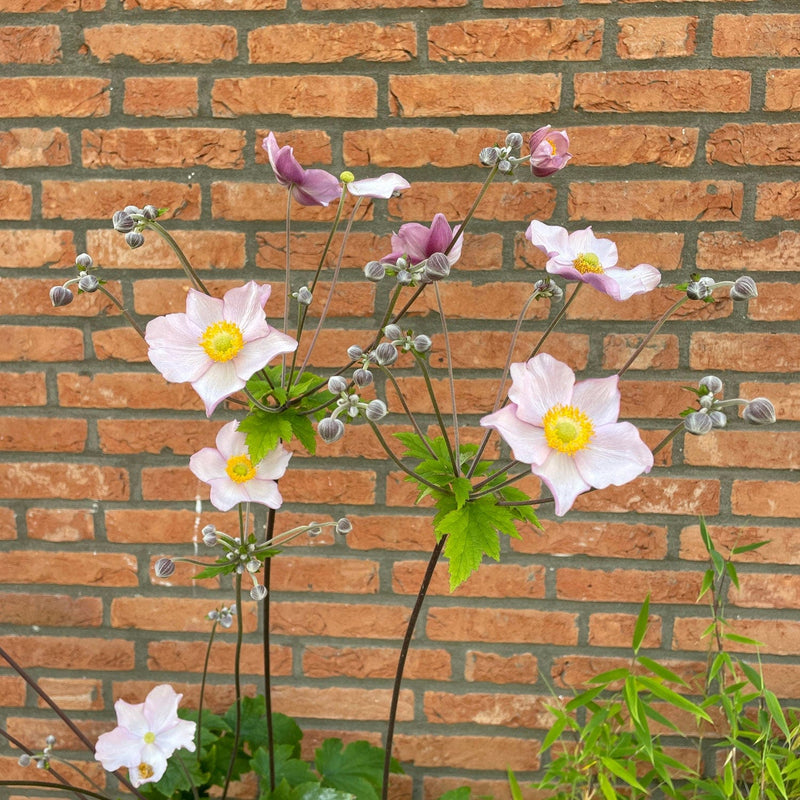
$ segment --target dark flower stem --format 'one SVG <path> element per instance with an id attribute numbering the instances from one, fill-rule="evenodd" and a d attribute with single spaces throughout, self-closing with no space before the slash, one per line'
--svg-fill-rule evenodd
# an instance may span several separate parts
<path id="1" fill-rule="evenodd" d="M 386 734 L 385 751 L 381 800 L 387 800 L 389 777 L 391 766 L 393 738 L 401 685 L 406 659 L 417 621 L 432 577 L 440 556 L 444 548 L 447 538 L 446 533 L 441 538 L 432 551 L 425 574 L 421 583 L 413 610 L 409 619 L 400 652 L 395 677 Z"/>
<path id="2" fill-rule="evenodd" d="M 211 651 L 217 629 L 218 621 L 219 620 L 215 619 L 212 626 L 206 651 L 201 682 L 198 710 L 197 728 L 195 738 L 195 745 L 198 762 L 200 758 L 201 732 L 206 682 Z"/>
<path id="3" fill-rule="evenodd" d="M 262 638 L 265 707 L 266 722 L 268 737 L 268 750 L 270 777 L 270 791 L 275 791 L 275 758 L 272 713 L 271 680 L 270 631 L 270 603 L 271 557 L 264 560 L 264 585 L 268 591 L 267 595 L 263 602 L 263 623 Z M 269 508 L 265 533 L 266 541 L 271 541 L 274 535 L 276 513 L 275 509 Z"/>
<path id="4" fill-rule="evenodd" d="M 62 785 L 60 783 L 41 781 L 0 780 L 0 787 L 29 788 L 39 788 L 53 790 L 58 790 L 73 793 L 79 790 L 82 795 L 100 800 L 109 800 L 108 796 L 91 790 L 85 789 L 78 790 L 74 787 Z M 144 798 L 141 794 L 137 792 L 137 796 Z"/>
<path id="5" fill-rule="evenodd" d="M 234 738 L 232 751 L 220 800 L 226 800 L 240 744 L 241 726 L 241 680 L 240 667 L 243 632 L 242 595 L 241 589 L 242 585 L 242 575 L 237 573 L 235 577 L 235 587 L 237 630 L 234 670 L 235 704 L 235 715 Z"/>
<path id="6" fill-rule="evenodd" d="M 143 339 L 145 338 L 145 332 L 131 314 L 117 298 L 101 284 L 97 288 L 113 302 L 125 317 L 135 330 L 139 336 Z"/>
<path id="7" fill-rule="evenodd" d="M 146 225 L 154 230 L 170 247 L 178 258 L 184 270 L 189 278 L 199 290 L 207 295 L 210 294 L 208 290 L 191 265 L 188 259 L 178 244 L 168 231 L 159 223 L 154 220 L 149 220 Z"/>

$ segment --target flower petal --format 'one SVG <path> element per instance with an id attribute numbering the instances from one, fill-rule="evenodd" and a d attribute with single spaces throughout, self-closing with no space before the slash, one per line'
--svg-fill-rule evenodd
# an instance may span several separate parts
<path id="1" fill-rule="evenodd" d="M 393 253 L 399 253 L 407 256 L 413 264 L 423 261 L 427 256 L 427 248 L 430 231 L 427 227 L 419 223 L 406 223 L 400 227 L 399 231 L 391 236 L 391 245 Z"/>
<path id="2" fill-rule="evenodd" d="M 223 400 L 244 387 L 247 380 L 237 377 L 235 361 L 212 362 L 212 366 L 201 376 L 192 382 L 192 386 L 204 402 L 206 413 L 210 417 L 214 410 Z"/>
<path id="3" fill-rule="evenodd" d="M 141 762 L 150 766 L 153 774 L 148 777 L 141 777 L 137 768 L 129 768 L 129 777 L 133 785 L 137 787 L 145 783 L 158 781 L 165 773 L 167 766 L 167 757 L 154 745 L 145 745 L 142 749 Z"/>
<path id="4" fill-rule="evenodd" d="M 230 290 L 224 295 L 223 304 L 222 319 L 235 323 L 240 330 L 245 341 L 265 335 L 267 331 L 267 324 L 264 316 L 261 287 L 254 281 L 249 281 L 243 285 Z"/>
<path id="5" fill-rule="evenodd" d="M 219 298 L 209 296 L 202 292 L 190 288 L 187 293 L 186 304 L 186 315 L 191 322 L 195 324 L 202 334 L 209 326 L 223 319 L 224 300 Z"/>
<path id="6" fill-rule="evenodd" d="M 114 705 L 118 725 L 135 735 L 144 735 L 148 730 L 146 718 L 144 716 L 144 703 L 136 704 L 131 704 L 119 698 Z"/>
<path id="7" fill-rule="evenodd" d="M 202 332 L 188 318 L 186 314 L 176 313 L 154 318 L 148 322 L 145 332 L 145 339 L 149 347 L 148 356 L 151 362 L 167 381 L 179 383 L 197 380 L 213 363 L 199 343 Z"/>
<path id="8" fill-rule="evenodd" d="M 302 205 L 318 205 L 327 206 L 330 202 L 339 198 L 342 193 L 342 188 L 338 179 L 326 171 L 319 169 L 308 169 L 301 180 L 296 182 L 293 191 L 295 199 Z"/>
<path id="9" fill-rule="evenodd" d="M 270 508 L 275 509 L 279 508 L 282 504 L 282 497 L 278 489 L 277 483 L 273 480 L 262 480 L 254 478 L 242 485 L 246 492 L 250 501 L 265 505 Z"/>
<path id="10" fill-rule="evenodd" d="M 533 220 L 528 227 L 525 233 L 526 238 L 530 241 L 532 245 L 544 253 L 550 258 L 559 253 L 566 251 L 569 246 L 569 240 L 567 232 L 565 228 L 558 226 L 553 226 L 547 225 L 537 220 Z"/>
<path id="11" fill-rule="evenodd" d="M 190 457 L 189 466 L 191 472 L 200 480 L 208 483 L 212 480 L 224 476 L 227 463 L 226 458 L 217 449 L 209 447 L 205 447 Z"/>
<path id="12" fill-rule="evenodd" d="M 437 213 L 434 217 L 430 228 L 426 248 L 425 257 L 429 256 L 437 252 L 444 252 L 449 246 L 452 240 L 454 232 L 443 214 Z"/>
<path id="13" fill-rule="evenodd" d="M 578 471 L 575 461 L 567 454 L 552 450 L 550 457 L 540 466 L 532 465 L 531 472 L 541 478 L 552 494 L 555 502 L 555 512 L 557 516 L 562 516 L 571 508 L 577 496 L 591 488 Z"/>
<path id="14" fill-rule="evenodd" d="M 256 479 L 276 481 L 284 475 L 288 466 L 292 453 L 280 444 L 275 448 L 266 454 L 262 460 L 256 465 Z"/>
<path id="15" fill-rule="evenodd" d="M 511 447 L 514 458 L 527 464 L 541 464 L 546 460 L 551 450 L 545 438 L 543 429 L 530 424 L 520 419 L 517 415 L 517 407 L 513 402 L 503 408 L 484 417 L 480 421 L 480 426 L 496 429 L 506 443 Z"/>
<path id="16" fill-rule="evenodd" d="M 576 406 L 590 418 L 595 429 L 608 424 L 616 423 L 619 415 L 620 404 L 619 379 L 616 374 L 605 378 L 584 380 L 575 385 L 572 396 L 572 404 Z"/>
<path id="17" fill-rule="evenodd" d="M 616 295 L 610 295 L 620 301 L 625 300 L 634 295 L 646 293 L 656 288 L 661 280 L 661 272 L 650 264 L 641 264 L 630 269 L 616 268 L 607 270 L 606 274 L 615 281 L 618 288 Z"/>
<path id="18" fill-rule="evenodd" d="M 148 723 L 148 730 L 158 735 L 160 731 L 174 724 L 178 718 L 177 713 L 178 704 L 183 695 L 175 692 L 171 685 L 162 684 L 153 688 L 146 697 L 144 704 L 143 714 Z"/>
<path id="19" fill-rule="evenodd" d="M 247 492 L 245 483 L 240 484 L 235 482 L 225 475 L 225 477 L 210 480 L 210 500 L 213 506 L 221 511 L 228 511 L 240 503 L 247 502 L 250 498 Z"/>
<path id="20" fill-rule="evenodd" d="M 184 748 L 191 752 L 195 752 L 195 744 L 194 740 L 196 731 L 196 723 L 194 722 L 177 718 L 170 726 L 159 732 L 155 743 L 158 748 L 168 757 L 177 750 Z"/>
<path id="21" fill-rule="evenodd" d="M 555 405 L 567 405 L 571 402 L 575 376 L 570 367 L 545 353 L 541 353 L 524 364 L 512 364 L 510 370 L 512 385 L 508 393 L 509 399 L 518 406 L 518 416 L 526 422 L 541 427 L 543 415 Z"/>
<path id="22" fill-rule="evenodd" d="M 246 342 L 241 350 L 232 361 L 237 375 L 245 382 L 257 371 L 266 365 L 279 355 L 294 352 L 298 346 L 297 341 L 290 336 L 282 333 L 271 326 L 267 326 L 268 330 L 266 335 Z"/>
<path id="23" fill-rule="evenodd" d="M 234 420 L 226 424 L 218 431 L 215 442 L 217 448 L 223 460 L 227 463 L 227 459 L 234 456 L 243 454 L 247 451 L 245 434 L 238 431 L 238 421 Z"/>
<path id="24" fill-rule="evenodd" d="M 363 197 L 367 197 L 379 199 L 387 199 L 393 196 L 397 192 L 410 188 L 410 184 L 397 173 L 387 173 L 379 177 L 352 181 L 347 184 L 348 191 L 351 195 Z"/>
<path id="25" fill-rule="evenodd" d="M 121 767 L 131 767 L 140 764 L 143 740 L 141 736 L 136 736 L 123 727 L 116 727 L 111 731 L 103 734 L 98 737 L 95 750 L 95 757 L 107 771 L 113 772 Z"/>
<path id="26" fill-rule="evenodd" d="M 649 472 L 653 464 L 653 454 L 641 439 L 638 430 L 628 421 L 604 426 L 598 429 L 586 447 L 574 455 L 575 465 L 583 478 L 596 488 L 604 488 L 612 484 L 618 486 L 629 482 L 644 472 Z"/>

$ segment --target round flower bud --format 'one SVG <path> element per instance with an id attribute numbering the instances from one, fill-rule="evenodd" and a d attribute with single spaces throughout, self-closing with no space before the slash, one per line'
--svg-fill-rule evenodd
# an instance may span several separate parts
<path id="1" fill-rule="evenodd" d="M 756 425 L 771 424 L 776 421 L 776 414 L 774 406 L 768 398 L 758 397 L 749 402 L 742 411 L 742 416 L 744 420 L 750 424 Z"/>
<path id="2" fill-rule="evenodd" d="M 447 257 L 444 253 L 437 252 L 430 255 L 425 264 L 425 274 L 431 281 L 437 281 L 446 278 L 450 272 L 450 264 Z"/>
<path id="3" fill-rule="evenodd" d="M 397 272 L 396 277 L 397 282 L 401 285 L 409 285 L 413 282 L 414 276 L 407 269 L 402 269 Z"/>
<path id="4" fill-rule="evenodd" d="M 699 397 L 698 401 L 701 408 L 706 409 L 710 409 L 714 404 L 714 399 L 712 395 L 709 394 Z"/>
<path id="5" fill-rule="evenodd" d="M 297 293 L 297 299 L 300 304 L 307 306 L 311 304 L 313 298 L 312 294 L 310 290 L 307 286 L 301 286 Z"/>
<path id="6" fill-rule="evenodd" d="M 381 281 L 385 276 L 386 270 L 383 264 L 378 261 L 369 261 L 364 268 L 365 277 L 370 281 L 377 282 Z"/>
<path id="7" fill-rule="evenodd" d="M 131 249 L 135 249 L 143 245 L 145 241 L 144 235 L 137 231 L 132 231 L 125 234 L 125 240 L 128 245 Z"/>
<path id="8" fill-rule="evenodd" d="M 497 147 L 486 147 L 481 150 L 479 154 L 479 162 L 485 166 L 493 166 L 497 161 L 499 156 Z"/>
<path id="9" fill-rule="evenodd" d="M 353 527 L 351 522 L 345 517 L 338 519 L 335 527 L 336 533 L 337 533 L 343 536 L 351 532 Z"/>
<path id="10" fill-rule="evenodd" d="M 56 743 L 56 737 L 51 734 L 46 737 L 46 745 L 49 747 L 53 747 Z"/>
<path id="11" fill-rule="evenodd" d="M 158 210 L 155 206 L 151 205 L 145 205 L 141 211 L 142 215 L 145 219 L 152 220 L 158 218 Z"/>
<path id="12" fill-rule="evenodd" d="M 395 266 L 399 269 L 406 269 L 409 265 L 408 259 L 404 256 L 401 256 L 396 259 Z"/>
<path id="13" fill-rule="evenodd" d="M 329 444 L 335 442 L 343 436 L 345 431 L 345 427 L 343 422 L 337 418 L 327 417 L 319 421 L 317 429 L 319 435 L 322 440 Z"/>
<path id="14" fill-rule="evenodd" d="M 348 171 L 343 171 L 339 177 L 342 182 L 346 184 L 355 181 L 355 176 L 352 172 Z"/>
<path id="15" fill-rule="evenodd" d="M 76 258 L 75 265 L 83 269 L 90 269 L 93 265 L 93 259 L 87 253 L 81 253 Z"/>
<path id="16" fill-rule="evenodd" d="M 321 527 L 312 523 L 307 530 L 307 535 L 311 538 L 316 538 L 320 535 L 322 531 Z"/>
<path id="17" fill-rule="evenodd" d="M 511 162 L 507 159 L 502 159 L 497 166 L 498 171 L 503 174 L 511 174 L 513 171 L 513 166 Z"/>
<path id="18" fill-rule="evenodd" d="M 259 571 L 261 567 L 261 562 L 257 559 L 254 558 L 249 560 L 246 564 L 246 568 L 249 573 L 253 574 Z"/>
<path id="19" fill-rule="evenodd" d="M 757 286 L 754 280 L 748 276 L 742 276 L 736 280 L 733 287 L 731 287 L 729 297 L 735 301 L 740 301 L 754 298 L 758 296 Z"/>
<path id="20" fill-rule="evenodd" d="M 112 225 L 115 230 L 122 233 L 126 233 L 133 230 L 136 226 L 136 222 L 129 214 L 124 211 L 116 211 L 112 217 Z"/>
<path id="21" fill-rule="evenodd" d="M 213 621 L 219 618 L 219 613 L 215 608 L 207 613 L 207 619 Z"/>
<path id="22" fill-rule="evenodd" d="M 250 595 L 253 600 L 258 601 L 262 601 L 266 598 L 268 594 L 268 590 L 265 586 L 260 584 L 255 584 L 250 591 Z"/>
<path id="23" fill-rule="evenodd" d="M 687 286 L 686 293 L 690 300 L 701 300 L 707 297 L 711 294 L 711 290 L 708 285 L 699 281 L 690 281 Z"/>
<path id="24" fill-rule="evenodd" d="M 694 435 L 703 435 L 709 433 L 713 427 L 712 422 L 708 414 L 697 412 L 693 412 L 684 419 L 684 426 L 686 431 Z"/>
<path id="25" fill-rule="evenodd" d="M 32 763 L 32 759 L 30 755 L 24 753 L 19 756 L 17 764 L 22 767 L 27 767 Z"/>
<path id="26" fill-rule="evenodd" d="M 398 350 L 392 343 L 385 342 L 378 345 L 374 352 L 375 358 L 378 364 L 382 366 L 389 366 L 395 363 L 398 357 Z"/>
<path id="27" fill-rule="evenodd" d="M 523 137 L 520 133 L 516 132 L 512 132 L 506 136 L 505 143 L 507 147 L 517 149 L 521 147 L 523 143 Z"/>
<path id="28" fill-rule="evenodd" d="M 432 346 L 432 341 L 428 335 L 420 334 L 413 339 L 413 348 L 419 353 L 423 353 L 429 351 Z"/>
<path id="29" fill-rule="evenodd" d="M 142 209 L 135 205 L 127 205 L 123 210 L 126 214 L 132 215 L 136 214 L 141 215 L 142 213 Z"/>
<path id="30" fill-rule="evenodd" d="M 66 286 L 53 286 L 50 290 L 49 294 L 51 302 L 54 307 L 59 307 L 66 306 L 74 300 L 74 295 Z"/>
<path id="31" fill-rule="evenodd" d="M 369 402 L 366 409 L 365 414 L 368 419 L 373 422 L 377 422 L 387 415 L 388 411 L 386 404 L 381 399 L 376 399 Z"/>
<path id="32" fill-rule="evenodd" d="M 159 578 L 169 578 L 175 571 L 175 564 L 170 558 L 160 558 L 155 562 L 154 569 L 155 575 Z"/>
<path id="33" fill-rule="evenodd" d="M 709 393 L 716 394 L 722 391 L 723 387 L 723 383 L 720 378 L 714 375 L 708 375 L 700 379 L 699 384 L 700 387 L 704 387 L 708 389 Z"/>
<path id="34" fill-rule="evenodd" d="M 99 280 L 94 275 L 86 274 L 81 276 L 78 282 L 78 286 L 83 292 L 90 293 L 97 291 L 99 287 Z"/>
<path id="35" fill-rule="evenodd" d="M 218 538 L 216 533 L 216 529 L 212 526 L 207 526 L 202 530 L 203 541 L 205 545 L 211 547 L 215 546 L 218 542 Z"/>
<path id="36" fill-rule="evenodd" d="M 388 324 L 384 329 L 384 334 L 388 339 L 393 341 L 397 340 L 401 340 L 405 338 L 404 333 L 398 325 L 394 324 Z"/>
<path id="37" fill-rule="evenodd" d="M 361 347 L 357 345 L 351 345 L 347 350 L 348 357 L 352 360 L 356 360 L 361 358 L 363 354 L 363 351 Z"/>
<path id="38" fill-rule="evenodd" d="M 727 417 L 723 411 L 715 410 L 710 412 L 708 416 L 711 420 L 713 428 L 722 428 L 726 427 L 727 423 Z"/>
<path id="39" fill-rule="evenodd" d="M 363 388 L 372 384 L 373 382 L 373 375 L 371 371 L 363 368 L 360 368 L 353 371 L 353 381 L 359 388 Z"/>
<path id="40" fill-rule="evenodd" d="M 346 391 L 348 386 L 348 383 L 346 379 L 339 375 L 334 375 L 329 378 L 327 385 L 328 391 L 334 394 L 339 394 Z"/>

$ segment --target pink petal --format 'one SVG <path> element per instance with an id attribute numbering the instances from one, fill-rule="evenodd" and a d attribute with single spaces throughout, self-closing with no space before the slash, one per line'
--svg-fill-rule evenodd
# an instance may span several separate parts
<path id="1" fill-rule="evenodd" d="M 618 387 L 619 378 L 616 374 L 607 378 L 583 380 L 575 385 L 572 396 L 572 404 L 576 406 L 590 418 L 596 431 L 601 426 L 616 423 L 619 415 L 620 401 L 620 393 Z"/>
<path id="2" fill-rule="evenodd" d="M 586 276 L 578 271 L 574 266 L 573 259 L 563 256 L 557 255 L 550 259 L 546 264 L 546 270 L 548 274 L 561 276 L 567 280 L 572 280 L 586 282 Z"/>
<path id="3" fill-rule="evenodd" d="M 393 196 L 396 192 L 410 188 L 410 184 L 401 176 L 395 173 L 387 173 L 379 177 L 354 181 L 347 184 L 348 191 L 351 195 L 358 196 L 362 196 L 379 199 L 387 199 Z"/>
<path id="4" fill-rule="evenodd" d="M 148 730 L 146 718 L 144 716 L 144 703 L 138 704 L 130 704 L 119 698 L 114 705 L 118 725 L 135 735 L 144 735 Z"/>
<path id="5" fill-rule="evenodd" d="M 183 695 L 176 693 L 170 685 L 162 684 L 153 688 L 145 699 L 143 713 L 148 723 L 148 730 L 158 735 L 160 731 L 174 724 L 177 719 L 177 711 L 179 702 Z"/>
<path id="6" fill-rule="evenodd" d="M 191 721 L 177 718 L 172 724 L 158 733 L 155 745 L 168 757 L 174 752 L 179 749 L 185 748 L 191 752 L 195 752 L 195 744 L 194 740 L 196 729 L 196 723 Z"/>
<path id="7" fill-rule="evenodd" d="M 256 468 L 256 478 L 254 479 L 275 481 L 282 477 L 285 473 L 292 455 L 292 453 L 279 444 L 278 446 L 268 453 L 265 456 L 258 464 Z"/>
<path id="8" fill-rule="evenodd" d="M 261 480 L 254 478 L 242 485 L 244 487 L 250 501 L 265 505 L 270 508 L 275 509 L 279 508 L 282 504 L 282 497 L 278 489 L 277 483 L 272 480 Z"/>
<path id="9" fill-rule="evenodd" d="M 598 429 L 586 447 L 576 453 L 574 457 L 576 466 L 583 478 L 596 488 L 604 488 L 612 484 L 618 486 L 629 482 L 637 477 L 643 472 L 649 472 L 653 464 L 653 456 L 650 450 L 641 439 L 638 431 L 631 423 L 623 422 L 604 426 Z"/>
<path id="10" fill-rule="evenodd" d="M 201 376 L 192 382 L 192 386 L 204 402 L 206 413 L 210 417 L 214 410 L 223 400 L 244 387 L 246 380 L 238 377 L 236 373 L 235 360 L 224 362 L 212 362 L 212 366 Z"/>
<path id="11" fill-rule="evenodd" d="M 199 343 L 202 332 L 191 323 L 186 314 L 170 314 L 150 320 L 146 326 L 145 339 L 149 346 L 148 357 L 153 364 L 167 381 L 178 383 L 197 380 L 213 363 Z"/>
<path id="12" fill-rule="evenodd" d="M 209 296 L 202 292 L 193 289 L 189 289 L 186 300 L 186 316 L 202 333 L 211 325 L 223 319 L 224 300 Z"/>
<path id="13" fill-rule="evenodd" d="M 547 354 L 542 352 L 524 364 L 512 364 L 510 370 L 512 385 L 508 393 L 510 400 L 518 406 L 518 416 L 526 422 L 541 427 L 543 415 L 555 405 L 566 405 L 570 403 L 575 379 L 574 373 L 569 366 Z"/>
<path id="14" fill-rule="evenodd" d="M 295 198 L 301 205 L 318 205 L 327 206 L 331 201 L 339 199 L 342 193 L 342 188 L 338 179 L 326 171 L 319 169 L 308 169 L 301 180 L 296 182 L 293 192 Z"/>
<path id="15" fill-rule="evenodd" d="M 237 483 L 232 480 L 226 475 L 224 478 L 218 478 L 210 481 L 210 500 L 213 506 L 221 511 L 228 511 L 240 503 L 248 502 L 250 498 L 245 483 Z"/>
<path id="16" fill-rule="evenodd" d="M 226 474 L 227 458 L 218 450 L 214 448 L 206 447 L 192 455 L 189 462 L 190 471 L 200 480 L 208 483 L 212 480 L 220 478 Z"/>
<path id="17" fill-rule="evenodd" d="M 569 246 L 569 241 L 567 232 L 565 228 L 558 226 L 553 226 L 547 225 L 537 220 L 533 220 L 528 227 L 525 234 L 531 244 L 544 253 L 550 258 L 559 253 L 566 251 Z"/>
<path id="18" fill-rule="evenodd" d="M 615 268 L 607 271 L 607 275 L 615 281 L 618 288 L 617 296 L 613 295 L 617 300 L 625 300 L 634 295 L 646 293 L 656 288 L 661 280 L 661 273 L 654 267 L 648 264 L 641 264 L 630 269 Z"/>
<path id="19" fill-rule="evenodd" d="M 577 496 L 592 487 L 581 476 L 572 457 L 559 451 L 551 450 L 551 456 L 540 466 L 532 465 L 531 469 L 534 474 L 541 478 L 552 494 L 555 502 L 555 512 L 557 516 L 562 516 L 571 508 Z"/>
<path id="20" fill-rule="evenodd" d="M 218 451 L 227 464 L 228 458 L 246 453 L 246 438 L 245 434 L 238 431 L 238 421 L 234 420 L 226 424 L 218 431 L 215 443 Z"/>
<path id="21" fill-rule="evenodd" d="M 597 256 L 603 269 L 615 266 L 619 257 L 616 245 L 613 241 L 606 239 L 599 239 L 593 235 L 592 227 L 577 231 L 569 235 L 569 246 L 571 258 L 575 259 L 578 255 L 590 253 Z"/>
<path id="22" fill-rule="evenodd" d="M 104 769 L 112 772 L 122 767 L 134 767 L 138 765 L 141 759 L 142 737 L 132 734 L 124 728 L 118 727 L 99 736 L 96 744 L 95 757 L 102 765 Z"/>
<path id="23" fill-rule="evenodd" d="M 516 414 L 517 408 L 514 403 L 510 403 L 505 407 L 480 419 L 480 426 L 496 429 L 506 443 L 511 447 L 514 458 L 528 464 L 542 464 L 551 452 L 541 427 L 536 427 L 521 420 Z"/>
<path id="24" fill-rule="evenodd" d="M 426 246 L 426 257 L 431 255 L 436 252 L 444 252 L 449 246 L 452 240 L 454 232 L 443 214 L 437 213 L 434 217 L 429 231 L 428 240 Z M 452 256 L 452 252 L 448 255 Z"/>
<path id="25" fill-rule="evenodd" d="M 264 316 L 260 287 L 253 280 L 248 283 L 230 290 L 224 295 L 222 318 L 237 325 L 242 333 L 245 340 L 266 334 L 266 324 Z"/>
<path id="26" fill-rule="evenodd" d="M 245 342 L 244 347 L 231 361 L 239 378 L 245 382 L 260 369 L 266 365 L 277 356 L 293 352 L 297 349 L 298 344 L 295 339 L 267 325 L 268 329 L 267 335 Z"/>
<path id="27" fill-rule="evenodd" d="M 399 232 L 391 236 L 391 246 L 394 253 L 407 255 L 413 264 L 424 260 L 428 256 L 427 247 L 430 231 L 427 227 L 419 223 L 406 223 L 400 227 Z"/>

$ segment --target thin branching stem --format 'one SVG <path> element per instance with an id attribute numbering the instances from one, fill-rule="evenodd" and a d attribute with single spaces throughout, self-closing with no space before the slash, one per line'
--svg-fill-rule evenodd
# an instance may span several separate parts
<path id="1" fill-rule="evenodd" d="M 434 292 L 440 317 L 444 341 L 448 378 L 448 383 L 451 401 L 453 426 L 453 450 L 455 454 L 455 460 L 453 464 L 454 474 L 457 478 L 460 473 L 460 449 L 459 430 L 454 377 L 452 363 L 452 353 L 447 324 L 438 284 L 434 282 Z"/>
<path id="2" fill-rule="evenodd" d="M 291 293 L 291 212 L 292 192 L 290 186 L 287 195 L 287 200 L 285 220 L 285 273 L 283 325 L 282 329 L 284 334 L 288 334 L 288 324 Z M 282 354 L 281 387 L 285 388 L 286 370 L 286 354 Z"/>
<path id="3" fill-rule="evenodd" d="M 0 780 L 0 787 L 21 788 L 31 788 L 55 790 L 72 793 L 79 792 L 86 797 L 97 798 L 97 800 L 110 800 L 107 795 L 87 789 L 80 789 L 59 783 L 44 781 Z M 137 792 L 137 796 L 144 799 L 144 796 Z"/>
<path id="4" fill-rule="evenodd" d="M 473 500 L 489 495 L 493 494 L 501 489 L 514 483 L 528 476 L 531 472 L 524 472 L 518 473 L 495 485 L 480 491 L 473 491 L 470 495 L 470 499 Z"/>
<path id="5" fill-rule="evenodd" d="M 195 746 L 198 762 L 200 757 L 201 735 L 205 692 L 210 656 L 218 624 L 218 619 L 215 619 L 212 626 L 206 651 L 203 668 L 198 706 L 198 713 L 197 728 L 195 736 Z"/>
<path id="6" fill-rule="evenodd" d="M 275 791 L 275 761 L 274 738 L 272 715 L 271 673 L 270 632 L 271 562 L 272 560 L 270 556 L 264 560 L 264 585 L 267 590 L 267 594 L 263 602 L 262 652 L 263 662 L 265 707 L 268 742 L 268 753 L 270 776 L 270 791 Z M 276 518 L 276 510 L 269 507 L 265 532 L 265 542 L 273 541 Z"/>
<path id="7" fill-rule="evenodd" d="M 369 420 L 368 421 L 378 441 L 391 460 L 404 472 L 410 476 L 416 481 L 437 491 L 441 491 L 442 487 L 432 483 L 416 473 L 405 465 L 396 455 L 391 449 L 385 439 L 382 435 L 376 423 Z"/>
<path id="8" fill-rule="evenodd" d="M 421 441 L 431 456 L 436 459 L 436 454 L 428 442 L 428 438 L 421 429 L 416 419 L 415 415 L 411 411 L 400 388 L 398 383 L 391 370 L 382 366 L 381 369 L 394 388 L 402 406 L 410 422 L 414 428 Z"/>
<path id="9" fill-rule="evenodd" d="M 440 409 L 436 399 L 436 394 L 433 387 L 426 360 L 414 351 L 414 356 L 419 365 L 427 388 L 434 412 L 446 446 L 451 463 L 454 477 L 458 477 L 460 473 L 456 457 L 449 439 L 446 426 Z"/>
<path id="10" fill-rule="evenodd" d="M 462 236 L 465 229 L 471 220 L 479 204 L 498 172 L 498 167 L 496 163 L 492 167 L 477 196 L 467 214 L 457 229 L 450 243 L 445 251 L 445 255 L 448 255 L 460 237 Z"/>
<path id="11" fill-rule="evenodd" d="M 154 220 L 147 220 L 147 226 L 154 230 L 170 247 L 179 259 L 182 267 L 189 278 L 199 290 L 207 295 L 210 294 L 208 290 L 194 269 L 183 251 L 172 236 L 161 224 Z"/>
<path id="12" fill-rule="evenodd" d="M 120 300 L 101 284 L 99 284 L 97 288 L 114 303 L 127 320 L 142 339 L 145 339 L 145 333 L 133 316 L 124 306 Z"/>
<path id="13" fill-rule="evenodd" d="M 560 322 L 565 316 L 568 309 L 577 296 L 583 284 L 582 282 L 577 282 L 571 295 L 553 319 L 545 330 L 540 339 L 526 360 L 530 360 L 538 354 L 546 340 Z"/>
<path id="14" fill-rule="evenodd" d="M 231 755 L 220 800 L 226 800 L 240 744 L 242 711 L 241 706 L 241 656 L 243 633 L 242 588 L 242 577 L 240 573 L 235 574 L 235 587 L 237 631 L 234 666 L 235 712 L 234 737 Z"/>
<path id="15" fill-rule="evenodd" d="M 655 455 L 662 449 L 679 433 L 684 429 L 684 421 L 682 421 L 677 425 L 656 445 L 651 450 L 652 454 Z"/>

